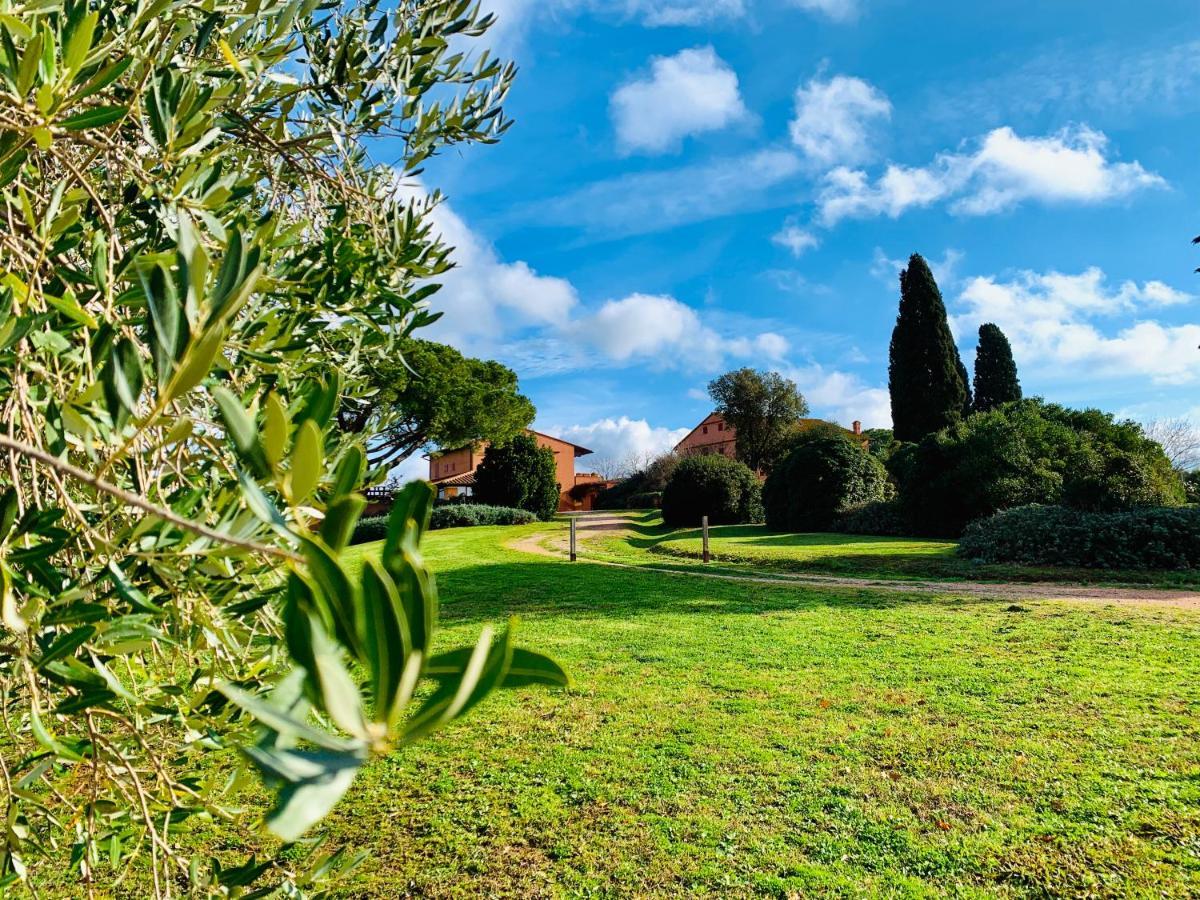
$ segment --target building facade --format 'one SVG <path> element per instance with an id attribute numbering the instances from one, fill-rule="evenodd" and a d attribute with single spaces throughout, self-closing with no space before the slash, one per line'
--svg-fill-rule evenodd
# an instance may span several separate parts
<path id="1" fill-rule="evenodd" d="M 560 492 L 559 511 L 590 509 L 596 491 L 587 490 L 585 486 L 603 483 L 603 479 L 593 473 L 575 473 L 575 459 L 593 453 L 588 449 L 549 435 L 527 429 L 527 433 L 533 436 L 539 446 L 550 449 L 555 456 L 556 474 Z M 474 489 L 474 473 L 486 454 L 488 443 L 429 453 L 429 481 L 436 487 L 438 499 L 446 500 L 472 496 Z"/>
<path id="2" fill-rule="evenodd" d="M 675 452 L 684 455 L 719 454 L 731 458 L 736 458 L 736 429 L 727 423 L 719 412 L 713 411 L 674 447 Z M 869 446 L 869 439 L 863 435 L 861 421 L 855 421 L 850 429 L 845 429 L 847 436 L 859 440 L 866 450 Z M 804 418 L 797 421 L 797 427 L 802 430 L 820 425 L 832 424 L 820 419 Z"/>

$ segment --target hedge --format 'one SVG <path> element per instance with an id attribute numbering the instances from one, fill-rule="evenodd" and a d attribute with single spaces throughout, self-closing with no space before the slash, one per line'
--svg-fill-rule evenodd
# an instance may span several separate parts
<path id="1" fill-rule="evenodd" d="M 460 527 L 494 525 L 521 525 L 538 521 L 538 517 L 532 513 L 521 509 L 475 504 L 457 503 L 435 507 L 431 515 L 430 530 Z M 383 539 L 387 534 L 388 516 L 375 516 L 360 519 L 352 537 L 352 544 L 365 543 Z"/>
<path id="2" fill-rule="evenodd" d="M 966 528 L 959 545 L 958 554 L 979 562 L 1113 569 L 1187 569 L 1200 567 L 1200 508 L 1146 508 L 1110 513 L 1085 512 L 1063 507 L 1034 505 L 1012 509 L 975 522 Z"/>

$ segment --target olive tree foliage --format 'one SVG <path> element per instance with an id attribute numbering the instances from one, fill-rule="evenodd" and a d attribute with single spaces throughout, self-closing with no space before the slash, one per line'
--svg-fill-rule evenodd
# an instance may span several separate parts
<path id="1" fill-rule="evenodd" d="M 434 316 L 425 305 L 450 260 L 427 218 L 437 198 L 400 188 L 432 153 L 457 143 L 494 141 L 509 125 L 501 109 L 514 69 L 464 49 L 491 24 L 468 0 L 320 3 L 315 0 L 37 0 L 0 6 L 0 746 L 4 807 L 0 886 L 55 878 L 83 894 L 106 893 L 119 876 L 132 894 L 234 894 L 253 886 L 301 897 L 348 859 L 288 850 L 264 836 L 262 857 L 219 862 L 178 849 L 184 822 L 241 828 L 245 765 L 256 767 L 276 795 L 266 825 L 283 842 L 297 841 L 344 794 L 367 758 L 400 749 L 467 711 L 495 686 L 565 680 L 557 665 L 486 629 L 475 646 L 433 656 L 437 591 L 418 550 L 431 502 L 428 485 L 411 486 L 398 498 L 379 557 L 349 566 L 344 549 L 364 503 L 360 490 L 383 478 L 365 467 L 364 436 L 331 427 L 338 406 L 370 390 L 365 367 Z M 387 166 L 372 162 L 367 146 L 387 151 Z"/>

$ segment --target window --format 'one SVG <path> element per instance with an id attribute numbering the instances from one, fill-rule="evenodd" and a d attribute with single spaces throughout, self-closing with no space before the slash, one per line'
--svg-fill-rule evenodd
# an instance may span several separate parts
<path id="1" fill-rule="evenodd" d="M 704 434 L 708 434 L 708 426 L 706 425 L 702 427 L 702 433 Z"/>

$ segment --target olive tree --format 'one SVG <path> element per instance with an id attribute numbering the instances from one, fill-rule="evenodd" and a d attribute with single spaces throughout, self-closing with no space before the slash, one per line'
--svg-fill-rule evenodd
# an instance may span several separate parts
<path id="1" fill-rule="evenodd" d="M 366 436 L 332 427 L 336 410 L 369 390 L 369 364 L 436 316 L 427 306 L 451 260 L 428 220 L 440 196 L 410 187 L 426 160 L 445 146 L 496 140 L 509 125 L 501 109 L 514 69 L 469 48 L 491 23 L 469 0 L 348 0 L 343 4 L 303 0 L 37 0 L 0 10 L 0 714 L 0 770 L 6 806 L 0 850 L 0 886 L 54 878 L 85 894 L 106 893 L 119 876 L 133 893 L 227 894 L 262 889 L 303 896 L 348 861 L 263 844 L 265 856 L 230 864 L 179 849 L 185 820 L 235 827 L 243 816 L 239 767 L 255 766 L 275 793 L 266 826 L 282 842 L 296 842 L 347 791 L 365 760 L 406 746 L 470 709 L 494 687 L 566 679 L 554 663 L 485 628 L 474 647 L 433 654 L 437 591 L 418 549 L 432 500 L 426 484 L 400 494 L 379 554 L 358 565 L 344 551 L 364 502 L 360 490 L 383 479 L 365 465 Z"/>

